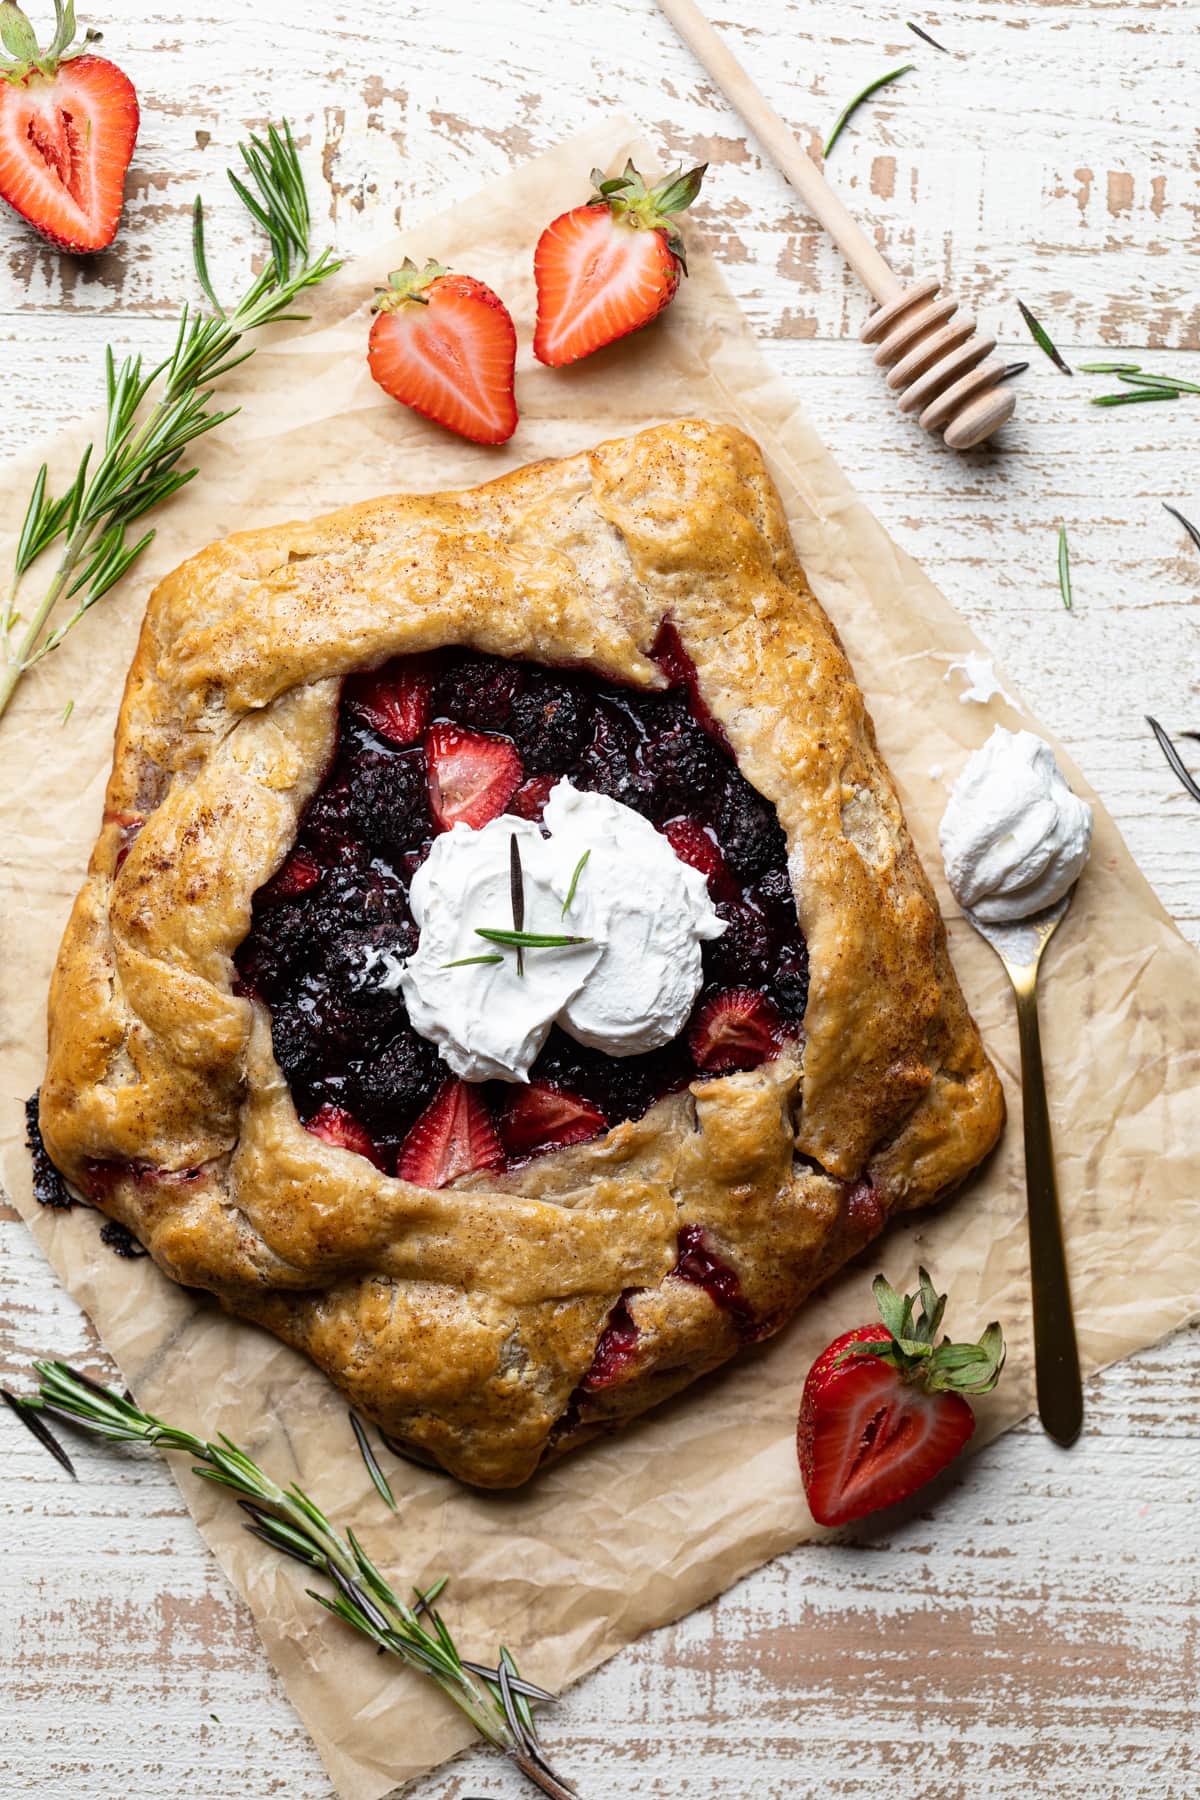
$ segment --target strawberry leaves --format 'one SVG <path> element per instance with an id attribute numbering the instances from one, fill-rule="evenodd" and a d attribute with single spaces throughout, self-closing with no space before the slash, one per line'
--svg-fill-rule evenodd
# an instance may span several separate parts
<path id="1" fill-rule="evenodd" d="M 977 1343 L 955 1343 L 946 1337 L 940 1345 L 935 1340 L 944 1315 L 948 1296 L 936 1292 L 927 1270 L 919 1269 L 919 1296 L 898 1294 L 880 1273 L 871 1287 L 882 1322 L 890 1335 L 885 1339 L 855 1343 L 842 1352 L 839 1362 L 858 1356 L 874 1356 L 887 1363 L 908 1379 L 917 1381 L 928 1392 L 988 1393 L 995 1387 L 1007 1355 L 1000 1325 L 996 1321 L 989 1324 Z"/>

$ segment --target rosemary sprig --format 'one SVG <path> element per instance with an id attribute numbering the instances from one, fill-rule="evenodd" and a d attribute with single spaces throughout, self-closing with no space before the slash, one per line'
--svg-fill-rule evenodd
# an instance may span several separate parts
<path id="1" fill-rule="evenodd" d="M 880 89 L 916 67 L 912 64 L 905 64 L 877 78 L 868 84 L 847 104 L 838 117 L 823 148 L 823 157 L 827 158 L 848 121 L 863 103 Z"/>
<path id="2" fill-rule="evenodd" d="M 212 1442 L 167 1424 L 62 1362 L 37 1361 L 38 1392 L 9 1401 L 32 1425 L 37 1414 L 68 1421 L 114 1441 L 144 1443 L 195 1458 L 194 1474 L 234 1493 L 249 1516 L 248 1531 L 259 1540 L 325 1578 L 334 1590 L 332 1596 L 308 1589 L 309 1596 L 375 1643 L 433 1681 L 460 1709 L 481 1737 L 505 1754 L 550 1800 L 578 1800 L 575 1788 L 550 1768 L 538 1740 L 528 1700 L 553 1698 L 543 1690 L 521 1680 L 509 1653 L 502 1648 L 496 1669 L 464 1662 L 435 1603 L 445 1585 L 444 1577 L 408 1604 L 398 1596 L 350 1529 L 343 1540 L 322 1510 L 295 1484 L 282 1489 L 248 1455 L 224 1435 Z"/>
<path id="3" fill-rule="evenodd" d="M 1180 512 L 1174 507 L 1168 503 L 1163 503 L 1165 509 L 1183 528 L 1197 549 L 1200 549 L 1200 530 Z"/>
<path id="4" fill-rule="evenodd" d="M 1189 794 L 1200 802 L 1200 785 L 1184 763 L 1167 732 L 1155 718 L 1145 714 L 1146 721 L 1150 726 L 1169 766 Z M 1196 734 L 1184 733 L 1190 737 Z"/>
<path id="5" fill-rule="evenodd" d="M 1058 576 L 1063 605 L 1066 610 L 1072 610 L 1073 606 L 1068 541 L 1065 525 L 1060 523 L 1058 539 Z"/>
<path id="6" fill-rule="evenodd" d="M 515 832 L 510 835 L 510 889 L 513 929 L 518 932 L 523 930 L 525 919 L 525 899 L 523 879 L 523 870 L 518 839 Z M 520 978 L 524 976 L 524 949 L 518 944 L 516 958 L 517 973 Z"/>
<path id="7" fill-rule="evenodd" d="M 381 1497 L 392 1512 L 397 1512 L 397 1503 L 389 1483 L 378 1463 L 363 1424 L 354 1410 L 350 1409 L 348 1414 L 354 1435 L 363 1461 L 372 1482 Z"/>
<path id="8" fill-rule="evenodd" d="M 947 54 L 951 54 L 948 49 L 931 36 L 926 30 L 919 25 L 911 21 L 907 21 L 907 27 L 914 35 L 940 52 Z"/>
<path id="9" fill-rule="evenodd" d="M 244 336 L 276 321 L 304 317 L 289 310 L 295 298 L 342 266 L 327 248 L 314 258 L 309 249 L 309 211 L 302 173 L 288 122 L 240 146 L 252 188 L 229 170 L 229 178 L 243 204 L 268 235 L 272 255 L 237 303 L 226 311 L 217 302 L 205 259 L 202 204 L 198 196 L 193 217 L 193 251 L 198 279 L 213 310 L 211 316 L 184 303 L 172 352 L 164 361 L 147 369 L 140 354 L 116 362 L 110 346 L 105 353 L 106 420 L 102 444 L 87 446 L 67 491 L 56 497 L 48 495 L 46 465 L 37 474 L 18 541 L 12 577 L 0 609 L 0 715 L 23 675 L 59 645 L 80 618 L 112 588 L 154 539 L 153 527 L 130 543 L 129 527 L 195 477 L 197 468 L 181 466 L 190 445 L 234 415 L 210 406 L 219 380 L 253 354 L 254 346 L 242 347 Z M 59 563 L 15 645 L 18 588 L 37 556 L 61 540 Z M 50 619 L 61 599 L 75 600 L 74 609 L 53 629 Z"/>
<path id="10" fill-rule="evenodd" d="M 560 916 L 565 917 L 574 899 L 581 874 L 590 857 L 590 847 L 581 855 L 573 871 L 567 894 L 563 904 Z"/>
<path id="11" fill-rule="evenodd" d="M 593 938 L 573 935 L 533 933 L 502 928 L 477 928 L 475 934 L 490 942 L 517 948 L 552 948 L 582 945 L 593 942 Z"/>
<path id="12" fill-rule="evenodd" d="M 1062 356 L 1045 329 L 1022 300 L 1017 299 L 1017 307 L 1034 340 L 1060 371 L 1069 376 L 1074 372 Z"/>

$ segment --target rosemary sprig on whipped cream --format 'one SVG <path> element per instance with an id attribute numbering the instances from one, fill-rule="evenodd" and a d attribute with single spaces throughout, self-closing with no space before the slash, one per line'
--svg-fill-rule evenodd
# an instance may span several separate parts
<path id="1" fill-rule="evenodd" d="M 198 279 L 213 308 L 212 316 L 183 304 L 172 355 L 147 371 L 140 356 L 127 356 L 117 365 L 110 347 L 105 352 L 106 418 L 102 445 L 86 447 L 70 484 L 56 498 L 48 492 L 45 464 L 36 477 L 17 546 L 12 577 L 0 608 L 0 715 L 23 675 L 59 645 L 76 622 L 113 587 L 154 539 L 154 528 L 128 543 L 128 528 L 190 481 L 198 470 L 180 466 L 190 444 L 234 415 L 209 406 L 218 381 L 254 353 L 241 342 L 246 334 L 278 320 L 298 317 L 290 309 L 295 298 L 342 266 L 327 248 L 314 258 L 309 247 L 309 212 L 305 185 L 288 122 L 240 147 L 257 195 L 229 172 L 239 199 L 268 235 L 272 254 L 234 307 L 223 310 L 216 300 L 205 259 L 202 206 L 197 197 L 193 228 L 193 253 Z M 62 541 L 57 567 L 19 634 L 18 592 L 23 578 L 43 551 Z M 50 622 L 59 600 L 75 600 L 74 609 L 54 628 Z"/>
<path id="2" fill-rule="evenodd" d="M 295 1484 L 282 1489 L 249 1456 L 225 1436 L 209 1442 L 140 1410 L 132 1400 L 102 1387 L 63 1362 L 36 1361 L 39 1387 L 33 1396 L 10 1397 L 9 1404 L 45 1443 L 45 1416 L 68 1421 L 114 1441 L 142 1443 L 195 1458 L 194 1474 L 236 1494 L 250 1521 L 246 1529 L 261 1541 L 328 1580 L 333 1595 L 307 1590 L 311 1598 L 388 1652 L 431 1679 L 458 1707 L 481 1737 L 503 1752 L 532 1783 L 553 1800 L 577 1800 L 575 1788 L 550 1768 L 538 1740 L 529 1701 L 550 1701 L 554 1696 L 520 1678 L 510 1653 L 501 1646 L 496 1668 L 464 1661 L 434 1604 L 445 1585 L 445 1578 L 415 1593 L 415 1605 L 404 1603 L 350 1530 L 343 1539 L 321 1509 Z"/>

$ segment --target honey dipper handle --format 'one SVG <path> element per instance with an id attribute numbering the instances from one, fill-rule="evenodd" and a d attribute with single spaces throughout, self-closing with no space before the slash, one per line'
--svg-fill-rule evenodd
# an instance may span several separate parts
<path id="1" fill-rule="evenodd" d="M 903 285 L 795 138 L 699 10 L 692 0 L 658 0 L 660 9 L 805 202 L 806 206 L 838 245 L 847 262 L 878 303 L 886 304 L 899 298 Z"/>

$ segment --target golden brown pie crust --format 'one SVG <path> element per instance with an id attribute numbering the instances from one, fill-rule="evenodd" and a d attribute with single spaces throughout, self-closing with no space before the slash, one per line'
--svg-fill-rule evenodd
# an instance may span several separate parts
<path id="1" fill-rule="evenodd" d="M 735 430 L 680 420 L 557 462 L 536 463 L 470 492 L 381 498 L 308 522 L 237 534 L 189 559 L 153 592 L 122 704 L 104 823 L 53 976 L 41 1125 L 50 1154 L 69 1180 L 133 1230 L 165 1271 L 305 1350 L 381 1428 L 468 1481 L 497 1488 L 523 1482 L 543 1459 L 645 1409 L 734 1354 L 746 1320 L 675 1274 L 680 1228 L 694 1224 L 735 1272 L 760 1336 L 782 1324 L 808 1292 L 863 1247 L 892 1213 L 932 1203 L 959 1182 L 998 1138 L 1003 1095 L 951 968 L 941 921 L 848 662 L 795 557 L 779 502 L 755 444 Z M 747 779 L 778 807 L 811 960 L 804 1040 L 750 1072 L 703 1080 L 595 1141 L 432 1192 L 411 1186 L 303 1130 L 275 1059 L 266 1007 L 232 992 L 234 953 L 249 928 L 253 893 L 281 864 L 332 751 L 341 676 L 405 652 L 455 643 L 510 657 L 585 664 L 610 679 L 661 687 L 649 650 L 663 617 L 671 616 Z M 624 1380 L 590 1395 L 579 1391 L 610 1313 L 623 1293 L 639 1334 Z"/>

